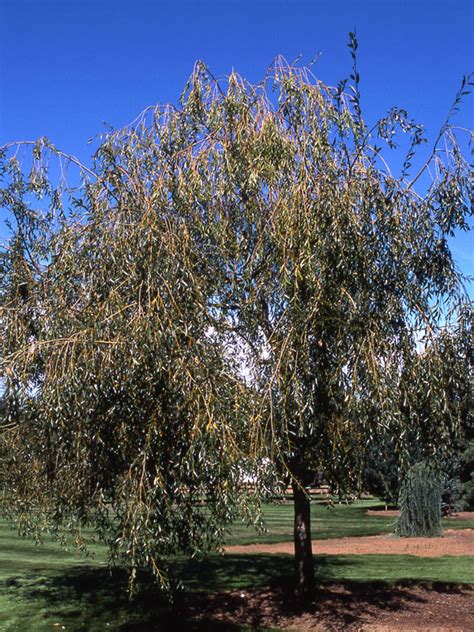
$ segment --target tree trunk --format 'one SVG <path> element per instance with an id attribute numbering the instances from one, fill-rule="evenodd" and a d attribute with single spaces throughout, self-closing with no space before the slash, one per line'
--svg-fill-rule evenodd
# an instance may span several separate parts
<path id="1" fill-rule="evenodd" d="M 310 501 L 304 490 L 297 481 L 293 481 L 292 486 L 294 498 L 294 537 L 295 559 L 295 583 L 297 594 L 305 594 L 309 592 L 313 589 L 315 584 L 314 575 L 314 560 L 312 551 L 311 528 Z"/>

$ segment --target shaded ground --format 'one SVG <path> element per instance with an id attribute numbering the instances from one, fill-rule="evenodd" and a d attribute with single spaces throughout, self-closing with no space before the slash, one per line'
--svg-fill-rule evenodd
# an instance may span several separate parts
<path id="1" fill-rule="evenodd" d="M 472 588 L 437 585 L 430 588 L 417 586 L 390 587 L 377 584 L 338 584 L 319 586 L 311 600 L 297 601 L 289 589 L 259 589 L 192 596 L 185 606 L 192 618 L 234 625 L 245 625 L 253 629 L 269 628 L 286 630 L 329 631 L 417 631 L 469 632 L 473 630 L 474 614 L 474 592 Z"/>
<path id="2" fill-rule="evenodd" d="M 398 554 L 413 555 L 423 557 L 462 556 L 474 554 L 474 530 L 468 529 L 461 530 L 446 530 L 442 538 L 423 538 L 419 537 L 407 538 L 402 538 L 391 535 L 383 535 L 359 537 L 351 537 L 313 541 L 313 550 L 315 554 L 345 555 L 350 554 Z M 264 553 L 282 553 L 293 554 L 293 542 L 282 542 L 280 543 L 228 546 L 225 550 L 229 553 L 259 554 Z"/>

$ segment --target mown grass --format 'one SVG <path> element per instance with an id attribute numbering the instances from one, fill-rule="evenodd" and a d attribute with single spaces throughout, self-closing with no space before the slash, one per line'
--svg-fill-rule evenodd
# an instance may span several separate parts
<path id="1" fill-rule="evenodd" d="M 375 535 L 394 532 L 395 520 L 392 516 L 384 516 L 383 505 L 377 500 L 362 500 L 349 505 L 339 505 L 329 506 L 323 501 L 315 501 L 311 502 L 312 518 L 312 537 L 316 539 L 323 539 Z M 284 501 L 279 504 L 269 505 L 264 510 L 266 528 L 265 532 L 259 533 L 251 526 L 243 524 L 234 524 L 226 543 L 235 544 L 273 543 L 293 540 L 293 507 L 291 501 Z M 474 515 L 472 520 L 465 520 L 449 518 L 443 520 L 443 529 L 474 528 Z M 367 515 L 367 509 L 381 509 L 376 516 Z"/>
<path id="2" fill-rule="evenodd" d="M 28 540 L 21 538 L 4 523 L 0 521 L 0 632 L 42 632 L 57 630 L 101 632 L 107 630 L 122 632 L 179 630 L 219 632 L 233 628 L 190 621 L 176 609 L 157 597 L 156 592 L 143 584 L 137 596 L 130 601 L 127 595 L 127 575 L 119 569 L 109 572 L 106 563 L 106 549 L 100 545 L 92 546 L 93 558 L 80 557 L 75 551 L 65 551 L 51 541 L 39 546 Z M 414 582 L 474 583 L 474 558 L 465 557 L 421 558 L 403 555 L 326 556 L 317 557 L 317 579 L 321 582 L 387 582 L 391 584 Z M 174 564 L 188 591 L 213 591 L 285 584 L 291 576 L 293 561 L 289 555 L 227 555 L 192 561 L 177 559 Z M 338 506 L 333 509 L 314 504 L 315 537 L 358 535 L 392 531 L 393 519 L 365 516 L 366 509 L 375 503 L 366 502 L 350 506 Z M 291 538 L 292 517 L 290 504 L 267 507 L 268 533 L 255 535 L 243 525 L 236 525 L 229 539 L 230 543 L 282 541 Z M 235 625 L 234 632 L 244 629 Z M 462 526 L 473 526 L 473 520 Z M 460 520 L 452 526 L 463 525 Z"/>

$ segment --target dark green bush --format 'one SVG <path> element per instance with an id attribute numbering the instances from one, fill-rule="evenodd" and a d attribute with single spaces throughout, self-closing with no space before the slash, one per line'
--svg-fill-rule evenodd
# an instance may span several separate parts
<path id="1" fill-rule="evenodd" d="M 411 467 L 406 474 L 402 483 L 400 493 L 400 516 L 397 523 L 396 532 L 399 536 L 406 537 L 423 536 L 434 537 L 442 535 L 441 518 L 441 502 L 443 490 L 443 477 L 440 471 L 425 462 L 420 462 Z"/>
<path id="2" fill-rule="evenodd" d="M 471 439 L 461 457 L 460 479 L 462 487 L 462 493 L 461 497 L 463 505 L 463 509 L 474 511 L 474 440 Z"/>

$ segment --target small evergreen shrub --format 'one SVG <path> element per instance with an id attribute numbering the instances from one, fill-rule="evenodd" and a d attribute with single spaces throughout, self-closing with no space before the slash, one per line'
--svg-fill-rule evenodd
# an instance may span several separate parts
<path id="1" fill-rule="evenodd" d="M 408 471 L 401 485 L 399 504 L 400 504 L 400 516 L 397 523 L 396 534 L 403 537 L 412 537 L 419 536 L 436 537 L 442 535 L 441 518 L 441 504 L 443 489 L 443 477 L 441 473 L 425 462 L 420 462 L 411 467 Z"/>

